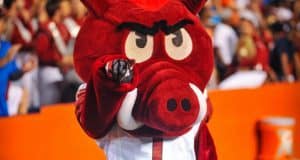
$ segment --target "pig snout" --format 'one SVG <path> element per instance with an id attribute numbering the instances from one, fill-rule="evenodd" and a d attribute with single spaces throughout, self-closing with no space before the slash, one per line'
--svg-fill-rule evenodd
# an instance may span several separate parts
<path id="1" fill-rule="evenodd" d="M 176 79 L 172 79 L 166 81 L 159 84 L 149 96 L 147 100 L 146 105 L 144 105 L 142 113 L 146 113 L 141 117 L 137 116 L 137 119 L 141 119 L 141 121 L 155 129 L 160 130 L 164 132 L 168 132 L 179 131 L 187 129 L 193 125 L 197 118 L 199 113 L 199 105 L 197 97 L 193 91 L 189 86 L 189 84 Z"/>

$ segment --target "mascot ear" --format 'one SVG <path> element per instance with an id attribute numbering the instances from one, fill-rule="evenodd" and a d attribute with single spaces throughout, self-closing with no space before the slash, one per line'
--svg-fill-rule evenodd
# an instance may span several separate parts
<path id="1" fill-rule="evenodd" d="M 205 4 L 207 0 L 180 0 L 193 14 L 197 14 L 202 9 Z"/>
<path id="2" fill-rule="evenodd" d="M 89 12 L 98 17 L 98 16 L 102 16 L 103 14 L 107 9 L 111 3 L 112 2 L 109 2 L 113 0 L 81 0 L 84 5 L 86 6 L 89 11 Z"/>

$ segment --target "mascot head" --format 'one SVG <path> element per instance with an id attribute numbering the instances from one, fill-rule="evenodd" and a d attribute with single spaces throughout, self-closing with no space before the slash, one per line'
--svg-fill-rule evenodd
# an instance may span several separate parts
<path id="1" fill-rule="evenodd" d="M 79 34 L 76 44 L 74 56 L 75 66 L 77 72 L 84 81 L 88 82 L 90 78 L 92 66 L 97 59 L 106 56 L 122 56 L 135 62 L 134 66 L 137 71 L 134 76 L 138 77 L 137 87 L 136 91 L 132 96 L 134 100 L 134 106 L 131 113 L 127 113 L 135 120 L 143 124 L 138 127 L 130 127 L 126 124 L 121 125 L 125 130 L 129 130 L 133 133 L 145 136 L 166 136 L 168 137 L 177 136 L 187 132 L 195 123 L 199 122 L 199 117 L 203 117 L 206 111 L 201 101 L 206 101 L 201 96 L 210 77 L 213 66 L 213 53 L 212 44 L 210 38 L 202 26 L 199 19 L 196 15 L 205 4 L 206 0 L 82 0 L 89 10 L 89 14 Z"/>

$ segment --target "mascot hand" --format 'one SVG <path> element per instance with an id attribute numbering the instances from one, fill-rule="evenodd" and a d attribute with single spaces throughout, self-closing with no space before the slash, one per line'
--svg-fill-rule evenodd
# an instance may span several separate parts
<path id="1" fill-rule="evenodd" d="M 131 83 L 133 78 L 133 68 L 134 62 L 129 60 L 123 59 L 116 59 L 118 60 L 108 61 L 110 62 L 106 63 L 105 70 L 106 76 L 111 79 L 117 83 Z"/>

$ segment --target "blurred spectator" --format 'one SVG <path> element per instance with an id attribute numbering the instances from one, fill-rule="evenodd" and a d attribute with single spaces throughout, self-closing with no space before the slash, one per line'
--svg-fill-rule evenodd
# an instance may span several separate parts
<path id="1" fill-rule="evenodd" d="M 19 61 L 26 61 L 29 59 L 37 59 L 33 52 L 32 42 L 33 38 L 33 34 L 34 34 L 31 21 L 31 15 L 29 11 L 25 6 L 26 5 L 25 0 L 4 0 L 4 7 L 6 10 L 8 17 L 7 27 L 8 29 L 6 32 L 6 39 L 12 42 L 12 44 L 19 44 L 22 46 L 16 58 L 21 60 Z M 37 85 L 38 80 L 37 73 L 37 68 L 25 74 L 21 79 L 13 83 L 24 89 L 28 94 L 28 106 L 36 108 L 40 106 L 39 98 L 39 93 Z"/>
<path id="2" fill-rule="evenodd" d="M 34 44 L 37 54 L 39 58 L 40 68 L 39 73 L 40 83 L 41 103 L 42 105 L 56 103 L 60 102 L 60 88 L 59 84 L 63 81 L 63 76 L 60 71 L 60 67 L 64 67 L 70 63 L 72 57 L 66 56 L 69 54 L 68 50 L 67 43 L 70 37 L 69 33 L 63 24 L 63 15 L 62 2 L 58 0 L 51 0 L 46 2 L 46 9 L 49 19 L 49 20 L 40 24 Z"/>
<path id="3" fill-rule="evenodd" d="M 227 73 L 229 68 L 228 68 L 232 63 L 236 52 L 238 40 L 238 36 L 233 27 L 234 26 L 238 24 L 239 18 L 240 17 L 236 16 L 235 10 L 228 8 L 227 8 L 223 10 L 222 15 L 222 22 L 216 25 L 214 32 L 214 37 L 213 39 L 216 50 L 216 54 L 217 68 L 219 72 L 220 79 L 224 79 L 226 74 Z"/>
<path id="4" fill-rule="evenodd" d="M 276 82 L 277 80 L 276 74 L 272 68 L 271 69 L 270 62 L 270 52 L 266 44 L 263 40 L 261 36 L 262 35 L 258 33 L 254 33 L 253 38 L 255 43 L 256 51 L 257 54 L 256 57 L 255 69 L 259 70 L 263 70 L 267 73 L 268 77 L 268 81 L 269 80 L 273 82 Z"/>
<path id="5" fill-rule="evenodd" d="M 265 82 L 272 82 L 285 81 L 291 82 L 300 79 L 300 47 L 299 43 L 300 37 L 300 1 L 280 0 L 255 0 L 251 1 L 247 0 L 210 0 L 203 11 L 201 12 L 200 17 L 210 35 L 213 35 L 213 39 L 215 47 L 215 60 L 217 71 L 213 76 L 211 82 L 221 82 L 225 79 L 231 79 L 237 75 L 245 78 L 241 72 L 250 71 L 259 71 L 266 74 L 267 79 Z M 272 24 L 283 24 L 280 30 Z M 242 80 L 237 81 L 235 80 L 232 82 L 236 84 L 242 82 Z M 218 21 L 218 17 L 222 17 L 222 22 Z M 211 32 L 212 25 L 216 28 Z M 249 81 L 245 83 L 254 83 Z"/>
<path id="6" fill-rule="evenodd" d="M 275 40 L 275 44 L 274 48 L 271 53 L 271 65 L 274 69 L 277 75 L 278 79 L 284 81 L 291 82 L 295 81 L 295 76 L 294 74 L 296 69 L 297 69 L 294 64 L 295 60 L 296 62 L 297 57 L 295 53 L 295 49 L 294 45 L 290 39 L 289 40 L 288 35 L 287 33 L 291 31 L 290 28 L 291 30 L 290 25 L 279 22 L 275 23 L 274 23 L 271 27 L 273 31 Z"/>
<path id="7" fill-rule="evenodd" d="M 242 18 L 241 23 L 239 30 L 240 32 L 240 38 L 238 43 L 237 52 L 236 56 L 238 65 L 237 67 L 237 71 L 220 83 L 219 89 L 230 89 L 256 87 L 262 86 L 266 82 L 267 78 L 267 72 L 263 71 L 263 67 L 258 60 L 260 54 L 266 54 L 262 47 L 264 46 L 255 46 L 258 45 L 262 45 L 255 42 L 255 32 L 254 25 L 248 20 Z M 257 66 L 261 66 L 258 69 Z"/>
<path id="8" fill-rule="evenodd" d="M 240 37 L 238 49 L 237 54 L 239 67 L 244 68 L 260 70 L 263 70 L 267 72 L 270 77 L 272 81 L 276 81 L 276 77 L 273 71 L 270 67 L 269 62 L 269 52 L 270 52 L 267 47 L 263 40 L 259 27 L 257 27 L 255 22 L 254 22 L 250 19 L 243 18 L 241 22 L 240 29 Z"/>
<path id="9" fill-rule="evenodd" d="M 27 96 L 26 98 L 25 95 L 27 94 L 20 95 L 19 100 L 20 98 L 20 102 L 18 103 L 17 99 L 14 99 L 15 105 L 13 106 L 7 104 L 8 99 L 12 98 L 9 95 L 8 92 L 12 88 L 14 88 L 14 86 L 9 86 L 9 79 L 16 75 L 20 76 L 24 73 L 29 71 L 33 69 L 34 65 L 34 63 L 32 60 L 24 62 L 19 62 L 14 58 L 16 54 L 21 47 L 21 45 L 16 45 L 12 46 L 10 42 L 2 40 L 0 42 L 0 63 L 1 61 L 0 70 L 0 116 L 7 116 L 15 113 L 10 112 L 8 111 L 12 111 L 12 108 L 16 108 L 16 110 L 28 110 L 25 108 L 25 109 L 22 107 L 27 107 L 29 105 L 22 105 L 22 101 L 26 101 Z M 6 17 L 1 12 L 0 17 L 0 32 L 1 36 L 4 33 L 5 29 Z M 10 92 L 14 93 L 16 92 L 12 91 Z M 18 90 L 20 91 L 20 87 Z"/>
<path id="10" fill-rule="evenodd" d="M 74 96 L 78 86 L 82 82 L 76 74 L 73 68 L 73 61 L 72 54 L 76 37 L 79 31 L 80 27 L 84 21 L 87 11 L 79 0 L 3 0 L 1 3 L 1 20 L 0 24 L 1 34 L 1 43 L 5 44 L 9 44 L 9 51 L 0 58 L 0 67 L 2 71 L 6 68 L 12 68 L 10 64 L 18 64 L 18 66 L 28 67 L 32 68 L 36 67 L 35 55 L 37 55 L 39 60 L 39 70 L 34 70 L 29 73 L 21 72 L 23 70 L 18 68 L 16 73 L 4 76 L 4 71 L 0 76 L 6 81 L 13 80 L 9 84 L 1 83 L 0 87 L 5 88 L 6 102 L 10 105 L 16 107 L 9 107 L 7 111 L 11 113 L 26 113 L 29 107 L 37 108 L 40 104 L 39 99 L 41 93 L 42 105 L 63 102 L 70 102 L 74 100 Z M 40 94 L 38 90 L 42 91 Z"/>
<path id="11" fill-rule="evenodd" d="M 15 73 L 20 72 L 20 67 L 17 66 L 17 62 L 16 61 L 12 59 L 9 54 L 16 54 L 8 51 L 11 49 L 11 45 L 9 42 L 5 41 L 1 41 L 0 44 L 0 58 L 1 60 L 6 59 L 11 59 L 11 60 L 4 62 L 7 63 L 0 67 L 0 84 L 1 82 L 0 89 L 0 116 L 9 116 L 8 108 L 7 103 L 7 96 L 8 84 L 10 76 L 14 74 Z M 6 58 L 6 57 L 10 57 L 10 58 Z"/>
<path id="12" fill-rule="evenodd" d="M 48 0 L 46 4 L 46 9 L 49 19 L 49 20 L 44 23 L 40 25 L 40 28 L 37 34 L 34 44 L 37 53 L 39 57 L 40 65 L 40 86 L 41 102 L 43 105 L 47 104 L 51 104 L 61 102 L 65 96 L 67 100 L 62 101 L 70 101 L 70 99 L 74 99 L 75 92 L 73 88 L 77 87 L 78 81 L 79 81 L 73 69 L 73 60 L 72 56 L 73 48 L 72 37 L 71 33 L 68 29 L 64 23 L 66 19 L 70 16 L 70 2 L 66 0 Z M 50 78 L 49 75 L 53 75 Z"/>
<path id="13" fill-rule="evenodd" d="M 25 7 L 25 3 L 24 0 L 4 0 L 8 5 L 4 6 L 7 10 L 8 18 L 9 18 L 8 27 L 9 31 L 7 31 L 7 36 L 6 38 L 12 42 L 14 44 L 21 44 L 24 51 L 25 50 L 31 50 L 31 44 L 33 36 L 33 32 L 31 24 L 31 16 L 29 12 Z"/>
<path id="14" fill-rule="evenodd" d="M 240 38 L 238 44 L 237 55 L 237 59 L 239 64 L 239 68 L 248 68 L 250 69 L 254 67 L 256 63 L 256 59 L 257 55 L 256 46 L 253 38 L 254 34 L 254 28 L 251 23 L 251 22 L 245 19 L 244 18 L 241 22 L 240 29 Z"/>

